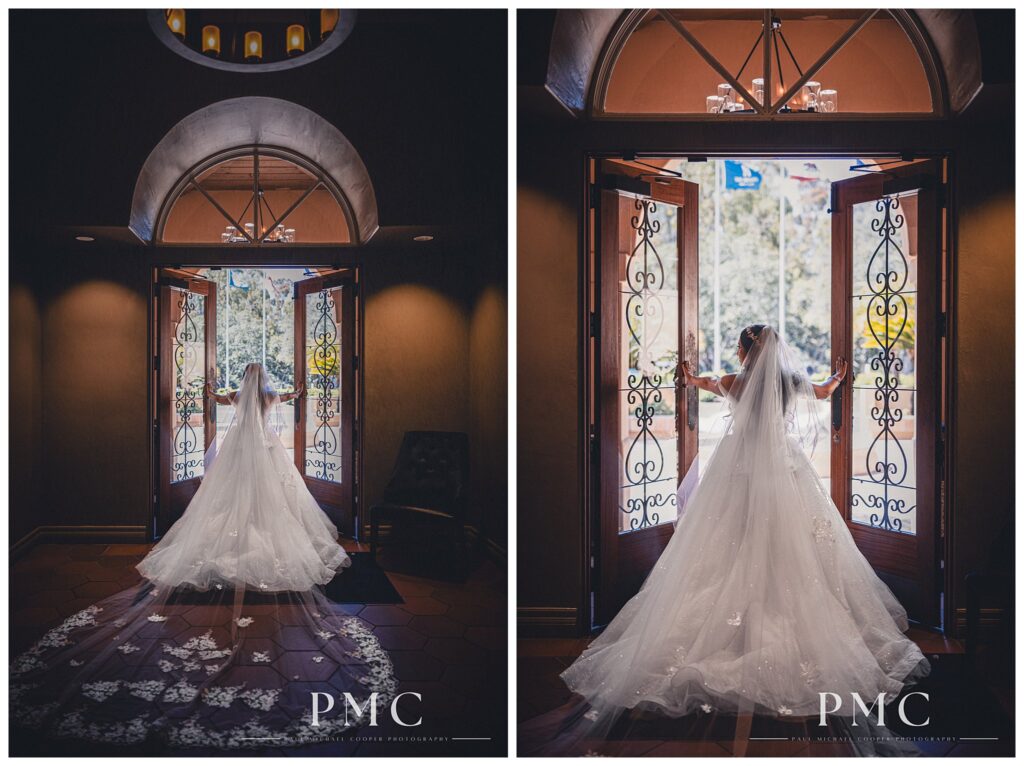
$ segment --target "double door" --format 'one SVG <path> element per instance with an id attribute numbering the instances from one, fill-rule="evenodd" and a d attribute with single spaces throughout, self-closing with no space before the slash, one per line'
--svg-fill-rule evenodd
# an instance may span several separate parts
<path id="1" fill-rule="evenodd" d="M 942 506 L 944 463 L 943 355 L 947 353 L 943 307 L 942 167 L 931 159 L 832 183 L 832 360 L 851 359 L 850 374 L 831 399 L 829 480 L 833 500 L 863 554 L 917 622 L 940 625 Z M 677 486 L 697 456 L 699 405 L 695 388 L 684 388 L 674 372 L 683 358 L 697 368 L 699 273 L 699 185 L 639 165 L 606 160 L 599 164 L 592 195 L 594 240 L 590 323 L 591 393 L 590 465 L 593 529 L 591 549 L 594 624 L 606 624 L 641 585 L 674 531 Z"/>
<path id="2" fill-rule="evenodd" d="M 357 347 L 358 283 L 353 272 L 344 269 L 295 282 L 291 303 L 294 338 L 294 382 L 284 386 L 285 391 L 304 380 L 305 394 L 282 407 L 293 414 L 281 436 L 309 490 L 344 535 L 356 535 L 358 527 L 358 351 Z M 225 338 L 227 316 L 224 311 L 218 320 L 218 292 L 216 282 L 190 270 L 162 269 L 157 274 L 154 371 L 155 507 L 154 534 L 159 538 L 181 517 L 203 480 L 218 432 L 218 406 L 206 389 L 207 381 L 218 384 L 218 333 Z M 228 425 L 230 413 L 221 408 L 220 437 Z"/>

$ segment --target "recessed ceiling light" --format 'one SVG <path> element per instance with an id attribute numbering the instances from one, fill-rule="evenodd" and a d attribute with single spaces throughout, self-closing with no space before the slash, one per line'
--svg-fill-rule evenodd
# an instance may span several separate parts
<path id="1" fill-rule="evenodd" d="M 433 240 L 435 238 L 431 235 L 420 235 L 413 237 L 414 241 L 421 242 L 428 242 Z"/>
<path id="2" fill-rule="evenodd" d="M 74 238 L 78 241 L 83 242 L 91 242 L 95 241 L 95 237 L 84 235 L 78 235 Z"/>

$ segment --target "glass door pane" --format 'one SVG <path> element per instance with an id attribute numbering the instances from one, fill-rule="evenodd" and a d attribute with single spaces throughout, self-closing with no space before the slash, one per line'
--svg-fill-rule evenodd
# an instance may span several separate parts
<path id="1" fill-rule="evenodd" d="M 850 521 L 889 531 L 913 535 L 916 531 L 916 459 L 917 425 L 916 411 L 917 245 L 916 241 L 917 195 L 889 196 L 853 205 L 852 260 L 853 271 L 852 318 L 852 460 Z"/>
<path id="2" fill-rule="evenodd" d="M 605 623 L 638 590 L 671 537 L 677 515 L 676 491 L 681 473 L 695 460 L 699 435 L 695 387 L 684 391 L 675 373 L 683 354 L 694 365 L 697 353 L 698 251 L 697 247 L 699 186 L 678 179 L 659 177 L 657 184 L 636 174 L 636 168 L 608 161 L 597 216 L 599 223 L 599 313 L 594 324 L 599 350 L 597 365 L 598 420 L 594 433 L 598 437 L 597 486 L 599 534 L 595 559 L 599 565 L 594 610 L 596 623 Z"/>
<path id="3" fill-rule="evenodd" d="M 206 296 L 173 286 L 170 290 L 173 328 L 171 343 L 173 366 L 173 397 L 170 402 L 172 430 L 172 449 L 170 477 L 172 483 L 200 477 L 204 474 L 204 456 L 206 445 L 205 401 L 204 390 L 206 382 L 206 337 L 205 312 Z"/>
<path id="4" fill-rule="evenodd" d="M 304 471 L 306 476 L 335 483 L 341 483 L 343 450 L 341 430 L 341 389 L 342 385 L 341 368 L 341 288 L 330 288 L 307 294 L 305 298 L 306 382 L 305 402 L 307 415 L 305 426 Z"/>
<path id="5" fill-rule="evenodd" d="M 187 271 L 161 268 L 158 273 L 158 311 L 155 342 L 156 398 L 153 411 L 157 449 L 154 468 L 157 484 L 155 496 L 156 536 L 162 535 L 179 518 L 198 489 L 205 473 L 205 456 L 216 434 L 215 409 L 207 399 L 205 388 L 211 370 L 216 367 L 216 285 Z"/>
<path id="6" fill-rule="evenodd" d="M 619 397 L 621 441 L 619 445 L 622 476 L 619 498 L 621 513 L 619 533 L 626 533 L 674 521 L 676 517 L 676 489 L 678 482 L 678 423 L 674 372 L 679 360 L 678 207 L 637 198 L 634 203 L 635 212 L 630 221 L 632 247 L 621 254 L 619 291 L 620 375 Z"/>
<path id="7" fill-rule="evenodd" d="M 886 168 L 832 184 L 833 246 L 833 354 L 851 359 L 850 375 L 832 396 L 832 495 L 859 549 L 914 619 L 930 625 L 942 625 L 942 475 L 944 468 L 942 388 L 943 321 L 940 290 L 943 265 L 943 170 L 941 160 L 890 164 Z"/>

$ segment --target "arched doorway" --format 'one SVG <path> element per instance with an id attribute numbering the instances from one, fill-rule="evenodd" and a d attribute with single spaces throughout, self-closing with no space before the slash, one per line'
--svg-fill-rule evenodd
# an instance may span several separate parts
<path id="1" fill-rule="evenodd" d="M 784 231 L 792 254 L 794 209 L 782 182 L 815 186 L 814 210 L 800 201 L 825 249 L 814 300 L 829 304 L 820 330 L 828 345 L 827 364 L 842 355 L 859 363 L 856 390 L 844 391 L 823 414 L 829 429 L 822 470 L 852 535 L 916 620 L 932 627 L 951 623 L 943 608 L 946 562 L 947 383 L 954 353 L 949 340 L 950 176 L 954 172 L 943 127 L 950 114 L 964 107 L 973 77 L 970 35 L 929 12 L 664 11 L 558 10 L 552 23 L 543 87 L 576 117 L 569 133 L 537 110 L 527 121 L 532 199 L 574 204 L 561 190 L 570 184 L 541 140 L 584 154 L 575 182 L 580 199 L 578 352 L 581 399 L 578 411 L 581 563 L 576 626 L 581 633 L 605 622 L 637 589 L 671 533 L 673 486 L 693 460 L 704 403 L 674 385 L 670 372 L 681 357 L 694 360 L 712 346 L 709 277 L 710 234 L 724 231 L 710 186 L 736 183 L 736 195 L 756 196 L 729 173 L 754 175 L 765 164 L 763 189 L 774 189 L 775 205 L 754 206 L 748 248 L 763 248 L 764 294 L 787 294 L 779 237 Z M 865 236 L 898 199 L 906 221 L 889 239 L 910 254 L 899 289 L 876 298 L 888 306 L 909 304 L 914 337 L 882 329 L 874 341 L 864 307 L 872 299 Z M 668 257 L 665 273 L 640 282 L 663 291 L 636 300 L 662 299 L 671 330 L 652 337 L 657 353 L 646 358 L 621 305 L 628 297 L 626 254 L 645 245 Z M 628 477 L 629 446 L 640 443 L 665 456 L 664 467 Z M 865 379 L 872 360 L 893 353 L 904 369 L 878 386 Z M 807 110 L 806 84 L 838 92 L 839 111 Z M 748 321 L 786 321 L 796 331 L 804 317 L 792 305 Z M 887 75 L 877 42 L 884 39 L 906 65 Z M 872 444 L 904 449 L 912 466 L 878 458 Z M 952 72 L 943 50 L 955 38 L 962 51 L 963 75 Z M 739 108 L 707 111 L 720 86 Z M 810 172 L 801 165 L 842 164 L 840 175 Z M 872 419 L 866 400 L 876 396 L 890 402 Z M 647 217 L 660 235 L 644 234 Z M 635 387 L 649 372 L 646 390 Z M 536 623 L 550 619 L 538 609 Z"/>
<path id="2" fill-rule="evenodd" d="M 338 130 L 301 106 L 258 97 L 220 102 L 180 121 L 153 150 L 140 173 L 133 201 L 131 229 L 149 243 L 153 273 L 153 422 L 155 445 L 153 534 L 159 538 L 182 513 L 201 482 L 208 461 L 231 418 L 230 406 L 217 405 L 206 385 L 221 393 L 236 389 L 246 362 L 262 362 L 277 390 L 288 391 L 303 380 L 307 394 L 283 406 L 279 433 L 311 492 L 345 536 L 358 531 L 360 458 L 358 435 L 361 409 L 359 259 L 354 248 L 371 238 L 377 227 L 374 193 L 361 160 Z M 206 254 L 180 263 L 182 250 Z"/>
<path id="3" fill-rule="evenodd" d="M 337 244 L 358 244 L 368 242 L 378 229 L 377 202 L 368 172 L 356 149 L 336 127 L 305 107 L 279 99 L 260 97 L 244 97 L 217 102 L 186 117 L 173 127 L 151 152 L 140 171 L 133 195 L 129 224 L 130 229 L 145 243 L 159 243 L 169 214 L 179 197 L 204 181 L 223 181 L 230 173 L 256 175 L 259 167 L 245 167 L 246 156 L 258 154 L 297 166 L 333 196 L 344 213 L 349 232 L 347 238 Z"/>

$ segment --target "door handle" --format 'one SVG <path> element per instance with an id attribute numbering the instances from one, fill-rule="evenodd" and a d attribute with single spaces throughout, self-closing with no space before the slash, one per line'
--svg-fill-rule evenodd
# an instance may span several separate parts
<path id="1" fill-rule="evenodd" d="M 842 406 L 843 386 L 841 385 L 835 389 L 832 395 L 832 417 L 833 441 L 839 443 L 839 435 L 842 424 Z"/>
<path id="2" fill-rule="evenodd" d="M 692 432 L 696 430 L 698 422 L 698 390 L 696 386 L 689 386 L 686 391 L 687 399 L 687 423 L 688 429 Z M 697 348 L 696 339 L 692 331 L 687 333 L 685 352 L 686 359 L 695 370 L 697 362 Z"/>

